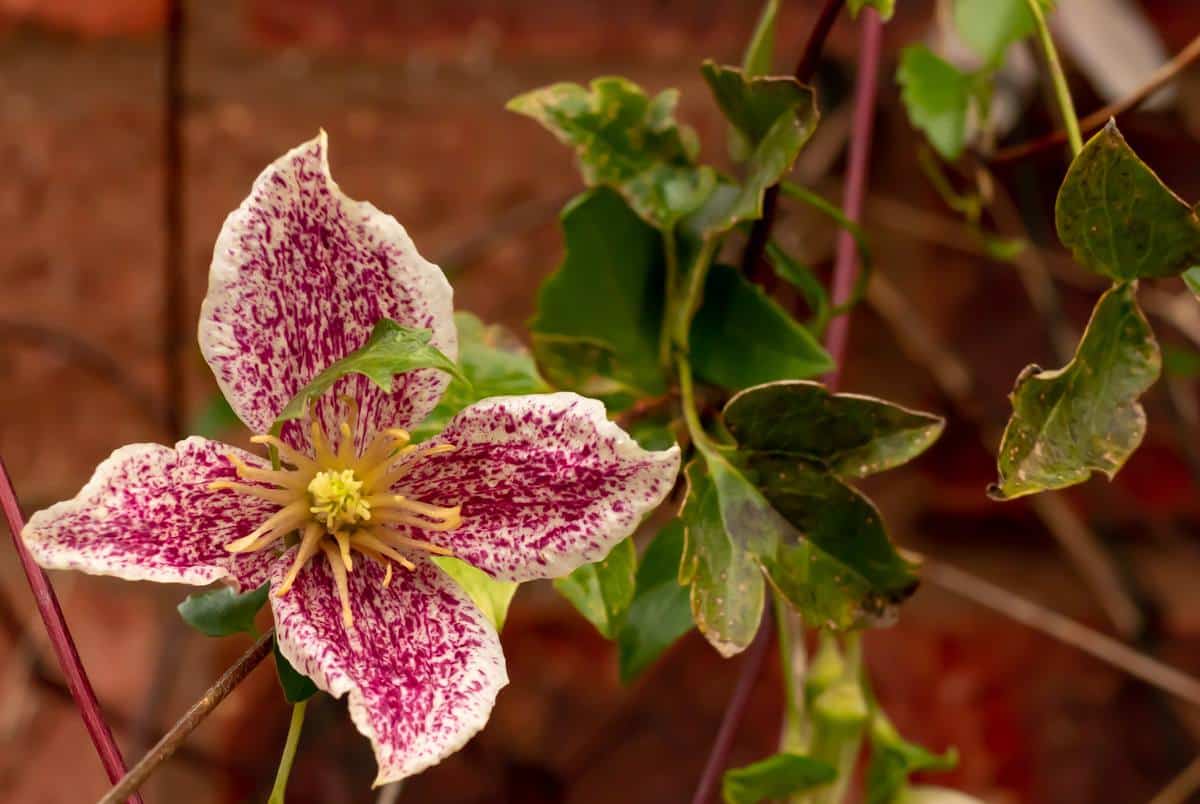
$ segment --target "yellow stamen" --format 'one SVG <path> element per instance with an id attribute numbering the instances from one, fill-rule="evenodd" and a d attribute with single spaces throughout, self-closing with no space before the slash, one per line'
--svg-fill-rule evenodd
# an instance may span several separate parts
<path id="1" fill-rule="evenodd" d="M 353 563 L 350 551 L 351 545 L 351 541 L 345 532 L 338 531 L 333 533 L 334 538 L 338 546 L 342 560 L 345 565 L 347 572 L 353 572 Z"/>
<path id="2" fill-rule="evenodd" d="M 448 548 L 430 543 L 413 539 L 395 531 L 379 526 L 375 526 L 369 531 L 372 535 L 389 544 L 400 547 L 405 547 L 422 551 L 437 555 L 453 556 L 453 551 Z"/>
<path id="3" fill-rule="evenodd" d="M 312 521 L 306 528 L 303 535 L 293 563 L 283 581 L 275 592 L 276 596 L 282 597 L 291 589 L 300 571 L 307 562 L 314 556 L 318 549 L 325 531 L 322 525 Z"/>
<path id="4" fill-rule="evenodd" d="M 250 533 L 226 545 L 226 550 L 233 553 L 246 552 L 261 549 L 297 527 L 308 518 L 304 500 L 297 500 L 276 512 Z M 260 537 L 264 537 L 260 543 Z"/>
<path id="5" fill-rule="evenodd" d="M 311 423 L 310 432 L 310 438 L 314 451 L 314 459 L 318 465 L 328 467 L 333 465 L 333 454 L 317 419 L 315 417 Z"/>
<path id="6" fill-rule="evenodd" d="M 354 535 L 355 546 L 362 545 L 392 559 L 410 571 L 415 569 L 415 565 L 402 554 L 386 543 L 365 532 L 360 531 Z"/>
<path id="7" fill-rule="evenodd" d="M 279 438 L 271 435 L 256 435 L 251 437 L 250 442 L 257 444 L 272 446 L 277 450 L 283 461 L 294 466 L 299 470 L 316 472 L 319 468 L 316 462 L 289 446 Z"/>
<path id="8" fill-rule="evenodd" d="M 343 620 L 346 629 L 354 628 L 353 615 L 349 598 L 347 571 L 337 550 L 327 542 L 322 542 L 321 547 L 329 563 L 335 582 L 338 594 L 341 600 Z"/>
<path id="9" fill-rule="evenodd" d="M 224 480 L 208 483 L 208 490 L 230 490 L 244 495 L 251 496 L 284 505 L 295 499 L 295 494 L 287 489 L 269 488 Z"/>

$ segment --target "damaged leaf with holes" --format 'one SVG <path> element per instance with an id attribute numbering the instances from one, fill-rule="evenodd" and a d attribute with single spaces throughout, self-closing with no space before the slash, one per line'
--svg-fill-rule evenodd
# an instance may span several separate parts
<path id="1" fill-rule="evenodd" d="M 1116 285 L 1100 298 L 1072 361 L 1059 370 L 1045 371 L 1034 365 L 1022 372 L 1011 395 L 1013 413 L 1005 430 L 998 454 L 999 480 L 987 490 L 994 499 L 1008 499 L 1085 482 L 1097 470 L 1111 479 L 1142 441 L 1146 428 L 1146 415 L 1138 399 L 1159 377 L 1161 360 L 1158 344 L 1136 300 L 1136 282 Z"/>

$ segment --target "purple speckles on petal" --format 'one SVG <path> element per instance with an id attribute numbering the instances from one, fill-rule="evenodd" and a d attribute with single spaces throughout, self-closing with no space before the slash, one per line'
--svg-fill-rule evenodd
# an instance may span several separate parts
<path id="1" fill-rule="evenodd" d="M 34 514 L 21 534 L 32 555 L 43 567 L 76 570 L 128 579 L 203 585 L 225 578 L 231 578 L 243 589 L 258 587 L 265 580 L 267 568 L 274 558 L 268 553 L 232 556 L 223 545 L 247 533 L 278 509 L 273 503 L 225 491 L 212 491 L 207 487 L 212 481 L 236 479 L 233 467 L 225 456 L 233 452 L 251 466 L 264 466 L 263 460 L 236 448 L 194 436 L 178 443 L 174 449 L 156 444 L 134 444 L 120 448 L 99 466 L 89 482 L 76 497 Z"/>
<path id="2" fill-rule="evenodd" d="M 520 397 L 500 397 L 484 400 L 459 413 L 440 436 L 426 443 L 425 450 L 444 442 L 455 445 L 455 452 L 423 458 L 418 451 L 411 471 L 394 488 L 398 493 L 438 506 L 462 505 L 462 525 L 450 532 L 421 531 L 413 536 L 451 550 L 457 556 L 501 579 L 522 581 L 565 575 L 580 565 L 602 559 L 616 543 L 634 531 L 644 515 L 659 505 L 673 487 L 680 459 L 678 446 L 662 452 L 647 452 L 606 416 L 603 404 L 570 392 Z"/>
<path id="3" fill-rule="evenodd" d="M 456 336 L 452 316 L 452 292 L 441 270 L 421 257 L 402 225 L 370 204 L 346 198 L 329 174 L 325 133 L 286 154 L 259 175 L 248 198 L 226 220 L 216 244 L 199 327 L 200 347 L 225 395 L 243 421 L 255 432 L 266 432 L 288 401 L 321 370 L 362 345 L 377 321 L 387 317 L 404 326 L 433 329 L 433 344 L 453 358 L 456 353 Z M 436 404 L 449 378 L 443 372 L 424 370 L 397 376 L 392 394 L 384 393 L 359 374 L 344 378 L 318 403 L 318 415 L 328 430 L 338 421 L 337 396 L 344 394 L 357 398 L 362 410 L 359 436 L 365 442 L 381 427 L 409 427 L 421 421 Z M 307 446 L 307 435 L 293 422 L 285 431 L 285 438 L 296 446 Z"/>
<path id="4" fill-rule="evenodd" d="M 475 605 L 447 575 L 423 558 L 415 556 L 416 570 L 395 569 L 390 586 L 383 588 L 383 570 L 372 560 L 357 561 L 347 580 L 355 627 L 349 631 L 343 625 L 340 602 L 327 561 L 311 561 L 285 596 L 270 595 L 279 647 L 286 659 L 323 689 L 338 698 L 349 692 L 349 710 L 356 727 L 371 740 L 379 769 L 376 785 L 392 782 L 426 769 L 463 746 L 487 721 L 499 690 L 508 682 L 498 635 Z M 278 564 L 271 587 L 278 586 L 288 562 Z"/>

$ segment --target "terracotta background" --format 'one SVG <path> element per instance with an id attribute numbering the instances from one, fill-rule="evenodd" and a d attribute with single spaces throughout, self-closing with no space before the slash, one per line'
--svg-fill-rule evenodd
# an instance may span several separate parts
<path id="1" fill-rule="evenodd" d="M 199 414 L 216 389 L 190 338 L 215 233 L 265 163 L 323 127 L 330 133 L 333 169 L 341 186 L 400 218 L 425 254 L 452 272 L 459 306 L 518 329 L 532 312 L 533 290 L 560 258 L 555 211 L 579 186 L 571 155 L 531 123 L 502 110 L 506 98 L 543 83 L 621 72 L 653 89 L 677 85 L 684 92 L 681 116 L 699 130 L 709 159 L 723 160 L 722 131 L 696 68 L 703 57 L 736 61 L 758 5 L 733 0 L 389 3 L 370 0 L 196 0 L 187 4 L 185 156 L 189 412 Z M 162 76 L 164 1 L 0 0 L 0 449 L 28 511 L 75 493 L 98 461 L 124 442 L 166 438 L 154 415 L 161 402 Z M 1198 752 L 1195 712 L 1072 649 L 926 585 L 905 609 L 897 627 L 868 636 L 868 654 L 879 692 L 901 730 L 935 748 L 957 745 L 962 765 L 943 779 L 993 803 L 1144 802 Z M 515 602 L 504 638 L 512 678 L 487 729 L 461 753 L 407 785 L 402 802 L 678 802 L 689 798 L 737 670 L 693 633 L 631 689 L 619 686 L 612 649 L 548 587 L 532 585 Z M 1002 424 L 1011 380 L 1027 362 L 1058 363 L 1011 265 L 988 260 L 923 178 L 892 79 L 897 48 L 927 31 L 930 3 L 905 2 L 887 32 L 887 54 L 867 221 L 882 272 L 898 287 L 937 341 L 957 351 L 970 367 L 983 420 Z M 973 424 L 955 416 L 939 446 L 917 463 L 869 484 L 900 543 L 965 568 L 1104 630 L 1111 626 L 1070 561 L 1024 502 L 993 504 L 982 494 L 994 468 Z M 1069 495 L 1120 566 L 1147 619 L 1139 645 L 1190 672 L 1200 673 L 1198 503 L 1183 447 L 1190 431 L 1177 428 L 1160 385 L 1147 398 L 1152 433 L 1114 486 L 1097 480 Z M 172 611 L 183 590 L 56 573 L 54 580 L 88 668 L 128 756 L 172 722 L 245 646 L 244 640 L 213 641 L 188 631 Z M 54 686 L 59 678 L 10 547 L 0 549 L 0 801 L 50 803 L 92 801 L 108 787 L 74 710 Z M 289 715 L 266 667 L 257 671 L 146 788 L 147 802 L 212 803 L 264 800 Z M 322 697 L 310 710 L 289 802 L 374 802 L 372 756 L 337 702 Z M 948 413 L 951 406 L 874 309 L 856 310 L 845 387 Z M 1172 111 L 1129 115 L 1122 127 L 1135 146 L 1185 198 L 1200 199 L 1200 71 L 1185 73 Z M 1063 164 L 1060 152 L 1000 171 L 1059 284 L 1069 320 L 1081 325 L 1097 287 L 1055 250 L 1048 214 Z M 826 196 L 839 199 L 847 89 L 852 86 L 855 28 L 839 22 L 821 73 L 827 122 L 803 166 Z M 737 763 L 770 753 L 778 731 L 778 669 L 769 662 L 733 752 Z M 779 232 L 813 263 L 827 264 L 834 234 L 824 220 L 798 212 L 783 219 Z M 1144 4 L 1174 52 L 1200 30 L 1200 11 L 1159 0 Z M 810 26 L 812 2 L 787 2 L 778 47 L 789 61 Z M 1026 116 L 1026 133 L 1046 131 L 1053 123 L 1039 104 Z M 1100 105 L 1084 79 L 1075 76 L 1081 110 Z M 1180 340 L 1169 325 L 1154 320 L 1164 341 Z M 1020 215 L 999 226 L 1020 235 Z"/>

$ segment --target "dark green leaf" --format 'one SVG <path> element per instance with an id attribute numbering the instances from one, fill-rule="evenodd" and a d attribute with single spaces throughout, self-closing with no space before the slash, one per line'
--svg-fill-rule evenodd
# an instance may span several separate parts
<path id="1" fill-rule="evenodd" d="M 898 804 L 908 787 L 908 778 L 911 774 L 923 771 L 947 771 L 953 769 L 957 763 L 957 753 L 952 749 L 941 755 L 935 754 L 916 744 L 906 741 L 895 729 L 881 711 L 876 710 L 873 716 L 870 732 L 870 741 L 872 752 L 867 778 L 866 804 Z"/>
<path id="2" fill-rule="evenodd" d="M 895 607 L 915 591 L 918 581 L 914 564 L 902 558 L 888 538 L 879 513 L 869 500 L 837 478 L 798 459 L 794 455 L 752 452 L 739 455 L 746 477 L 759 488 L 764 498 L 790 526 L 774 553 L 763 560 L 774 586 L 814 625 L 830 625 L 841 628 L 887 623 L 894 618 Z"/>
<path id="3" fill-rule="evenodd" d="M 589 89 L 573 83 L 559 83 L 521 95 L 508 103 L 509 109 L 537 120 L 561 141 L 576 148 L 583 177 L 590 186 L 607 186 L 619 191 L 641 218 L 660 229 L 670 228 L 678 219 L 697 208 L 710 193 L 716 178 L 711 168 L 694 166 L 698 145 L 694 132 L 674 121 L 674 111 L 678 98 L 677 90 L 666 90 L 650 100 L 639 86 L 618 76 L 592 80 Z"/>
<path id="4" fill-rule="evenodd" d="M 852 16 L 857 17 L 861 10 L 868 7 L 876 9 L 884 21 L 888 20 L 893 16 L 895 8 L 895 0 L 849 0 L 849 6 Z"/>
<path id="5" fill-rule="evenodd" d="M 618 635 L 620 676 L 623 682 L 628 683 L 650 665 L 672 644 L 693 627 L 688 590 L 679 584 L 678 578 L 684 544 L 683 521 L 676 519 L 662 529 L 646 550 L 638 566 L 635 596 L 627 611 L 624 623 Z"/>
<path id="6" fill-rule="evenodd" d="M 214 392 L 201 409 L 192 419 L 189 426 L 189 432 L 206 438 L 215 439 L 241 424 L 240 420 L 225 397 L 219 392 Z"/>
<path id="7" fill-rule="evenodd" d="M 659 233 L 639 219 L 613 191 L 601 189 L 586 193 L 568 205 L 562 216 L 566 255 L 560 268 L 544 282 L 539 295 L 537 316 L 531 321 L 535 353 L 545 374 L 556 386 L 594 396 L 626 393 L 632 397 L 658 395 L 667 390 L 658 355 L 663 303 L 664 276 L 662 242 Z"/>
<path id="8" fill-rule="evenodd" d="M 634 597 L 636 581 L 637 557 L 636 549 L 631 537 L 617 544 L 604 560 L 579 567 L 572 574 L 554 580 L 554 587 L 574 605 L 576 609 L 608 639 L 615 639 L 620 629 L 626 612 Z"/>
<path id="9" fill-rule="evenodd" d="M 792 78 L 758 77 L 748 78 L 738 69 L 705 62 L 703 73 L 724 113 L 745 140 L 749 153 L 743 184 L 739 186 L 727 181 L 720 181 L 701 207 L 684 222 L 684 229 L 693 237 L 702 239 L 720 236 L 741 222 L 761 217 L 764 192 L 790 170 L 798 154 L 815 129 L 819 117 L 812 91 Z"/>
<path id="10" fill-rule="evenodd" d="M 974 79 L 932 53 L 924 44 L 907 46 L 902 53 L 897 77 L 902 89 L 902 100 L 912 125 L 925 133 L 930 142 L 941 155 L 952 160 L 960 155 L 966 143 L 967 119 Z"/>
<path id="11" fill-rule="evenodd" d="M 707 279 L 703 304 L 693 322 L 691 336 L 691 357 L 696 373 L 708 382 L 733 390 L 782 379 L 814 377 L 830 370 L 835 366 L 830 356 L 807 329 L 798 323 L 759 287 L 745 279 L 735 268 L 714 264 Z"/>
<path id="12" fill-rule="evenodd" d="M 731 533 L 726 529 L 716 486 L 699 457 L 687 466 L 689 490 L 682 517 L 685 528 L 685 544 L 680 569 L 680 584 L 690 585 L 690 601 L 693 620 L 711 644 L 724 656 L 731 656 L 745 649 L 753 639 L 761 620 L 765 597 L 764 583 L 760 567 L 744 540 L 746 533 L 741 530 Z M 755 497 L 761 498 L 751 487 L 745 495 L 753 506 Z"/>
<path id="13" fill-rule="evenodd" d="M 539 375 L 532 356 L 511 332 L 499 325 L 486 326 L 474 315 L 463 311 L 454 315 L 459 338 L 459 352 L 458 365 L 466 380 L 455 377 L 447 387 L 437 407 L 420 425 L 412 430 L 413 439 L 418 442 L 439 433 L 454 415 L 473 403 L 487 397 L 544 393 L 552 390 Z"/>
<path id="14" fill-rule="evenodd" d="M 1119 281 L 1142 277 L 1166 277 L 1180 274 L 1200 260 L 1200 220 L 1193 209 L 1176 196 L 1128 146 L 1113 121 L 1091 138 L 1069 167 L 1056 201 L 1056 223 L 1059 237 L 1081 264 L 1096 272 Z"/>
<path id="15" fill-rule="evenodd" d="M 851 394 L 832 394 L 817 382 L 785 381 L 750 388 L 734 396 L 724 408 L 724 421 L 743 451 L 763 451 L 792 454 L 811 462 L 823 464 L 833 473 L 846 477 L 863 477 L 898 466 L 911 460 L 924 451 L 938 438 L 944 427 L 944 420 L 937 416 L 910 410 L 876 398 Z"/>
<path id="16" fill-rule="evenodd" d="M 757 804 L 762 801 L 781 799 L 831 783 L 837 778 L 837 771 L 828 764 L 801 755 L 781 753 L 747 766 L 730 770 L 724 774 L 722 789 L 725 804 Z"/>
<path id="17" fill-rule="evenodd" d="M 1010 396 L 1014 412 L 1005 430 L 998 455 L 999 482 L 987 490 L 994 499 L 1008 499 L 1045 490 L 1067 487 L 1087 480 L 1092 471 L 1101 471 L 1111 479 L 1144 437 L 1146 423 L 1144 411 L 1137 399 L 1159 376 L 1161 360 L 1157 343 L 1135 299 L 1136 283 L 1125 283 L 1108 290 L 1098 303 L 1072 361 L 1062 369 L 1047 372 L 1034 365 L 1022 371 Z"/>
<path id="18" fill-rule="evenodd" d="M 264 584 L 256 590 L 239 594 L 229 586 L 190 595 L 177 606 L 177 610 L 186 623 L 208 636 L 221 637 L 239 633 L 255 633 L 254 618 L 267 600 L 268 586 Z"/>
<path id="19" fill-rule="evenodd" d="M 998 66 L 1011 44 L 1033 33 L 1035 29 L 1035 21 L 1028 5 L 1028 0 L 954 0 L 954 21 L 959 33 L 966 44 L 988 63 Z"/>
<path id="20" fill-rule="evenodd" d="M 430 558 L 445 572 L 467 593 L 499 633 L 503 629 L 508 609 L 514 595 L 519 587 L 519 583 L 496 580 L 486 573 L 466 562 L 450 556 L 435 556 Z"/>
<path id="21" fill-rule="evenodd" d="M 672 418 L 670 413 L 640 417 L 636 419 L 628 425 L 627 431 L 638 443 L 643 449 L 654 451 L 669 449 L 677 440 L 672 424 Z"/>
<path id="22" fill-rule="evenodd" d="M 288 702 L 294 704 L 304 701 L 315 695 L 318 690 L 312 680 L 295 669 L 279 650 L 277 641 L 274 645 L 274 654 L 278 680 Z"/>
<path id="23" fill-rule="evenodd" d="M 391 391 L 394 375 L 417 369 L 434 368 L 466 381 L 454 362 L 430 343 L 432 331 L 404 327 L 388 319 L 381 319 L 375 326 L 368 340 L 362 347 L 334 363 L 320 373 L 298 392 L 279 415 L 278 423 L 302 416 L 312 400 L 323 394 L 339 379 L 347 374 L 356 373 L 364 375 L 385 391 Z"/>

